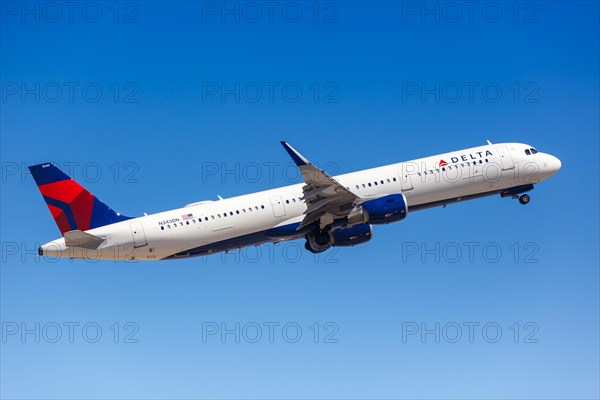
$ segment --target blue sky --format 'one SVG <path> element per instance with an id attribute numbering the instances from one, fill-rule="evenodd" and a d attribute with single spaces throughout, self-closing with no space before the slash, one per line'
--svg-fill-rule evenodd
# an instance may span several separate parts
<path id="1" fill-rule="evenodd" d="M 62 3 L 2 2 L 0 119 L 2 164 L 0 306 L 2 326 L 0 396 L 13 398 L 599 398 L 598 152 L 599 146 L 599 10 L 597 2 L 483 2 L 471 10 L 462 3 L 380 2 L 283 2 L 271 9 L 268 3 L 154 2 L 84 2 L 72 10 Z M 497 197 L 411 214 L 402 223 L 374 227 L 374 240 L 359 247 L 332 250 L 317 257 L 304 253 L 302 241 L 177 262 L 121 263 L 38 259 L 34 249 L 60 235 L 25 167 L 38 162 L 55 161 L 110 206 L 127 215 L 157 212 L 196 201 L 238 195 L 300 181 L 278 141 L 287 140 L 314 163 L 341 173 L 483 144 L 485 140 L 526 142 L 561 158 L 563 170 L 534 189 L 529 206 Z"/>

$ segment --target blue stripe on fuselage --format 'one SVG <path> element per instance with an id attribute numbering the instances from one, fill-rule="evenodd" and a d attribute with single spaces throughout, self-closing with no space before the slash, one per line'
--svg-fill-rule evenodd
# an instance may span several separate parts
<path id="1" fill-rule="evenodd" d="M 257 245 L 271 242 L 276 240 L 287 239 L 297 239 L 303 237 L 313 227 L 306 227 L 300 230 L 296 230 L 301 223 L 294 223 L 233 238 L 213 243 L 208 244 L 177 253 L 163 259 L 170 259 L 192 257 L 207 255 L 215 253 L 253 245 Z"/>

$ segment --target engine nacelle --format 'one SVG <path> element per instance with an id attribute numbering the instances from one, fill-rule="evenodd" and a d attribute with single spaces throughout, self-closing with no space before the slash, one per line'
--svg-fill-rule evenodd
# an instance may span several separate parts
<path id="1" fill-rule="evenodd" d="M 367 224 L 359 224 L 348 228 L 340 229 L 331 232 L 331 240 L 333 246 L 352 246 L 368 242 L 372 237 L 372 232 L 371 225 Z"/>
<path id="2" fill-rule="evenodd" d="M 348 224 L 355 224 L 364 223 L 373 224 L 387 224 L 402 220 L 407 216 L 408 208 L 405 196 L 402 194 L 394 194 L 372 200 L 366 201 L 352 211 L 348 217 Z"/>

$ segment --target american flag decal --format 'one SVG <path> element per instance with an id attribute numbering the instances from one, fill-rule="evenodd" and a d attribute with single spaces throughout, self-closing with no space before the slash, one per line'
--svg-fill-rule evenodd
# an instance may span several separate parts
<path id="1" fill-rule="evenodd" d="M 182 215 L 182 220 L 188 220 L 193 219 L 193 214 L 189 213 L 191 214 Z"/>

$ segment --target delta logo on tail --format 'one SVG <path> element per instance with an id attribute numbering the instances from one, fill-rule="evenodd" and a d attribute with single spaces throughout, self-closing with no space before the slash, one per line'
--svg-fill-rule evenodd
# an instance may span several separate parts
<path id="1" fill-rule="evenodd" d="M 58 227 L 62 234 L 69 231 L 76 230 L 86 231 L 86 230 L 125 220 L 130 218 L 117 213 L 51 163 L 32 165 L 29 169 Z"/>

